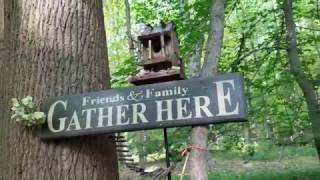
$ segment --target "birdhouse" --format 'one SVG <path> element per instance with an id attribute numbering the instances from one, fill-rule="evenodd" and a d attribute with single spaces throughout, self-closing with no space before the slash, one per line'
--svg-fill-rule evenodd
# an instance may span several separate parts
<path id="1" fill-rule="evenodd" d="M 138 74 L 130 79 L 130 82 L 136 85 L 146 84 L 176 80 L 180 80 L 183 79 L 183 67 L 179 55 L 179 46 L 174 24 L 170 23 L 168 24 L 163 24 L 154 27 L 150 26 L 143 26 L 140 30 L 138 38 L 139 46 L 139 60 L 138 65 L 143 67 Z"/>

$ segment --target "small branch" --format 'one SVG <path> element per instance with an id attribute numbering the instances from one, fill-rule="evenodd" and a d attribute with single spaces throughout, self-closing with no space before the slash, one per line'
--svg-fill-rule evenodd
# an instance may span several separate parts
<path id="1" fill-rule="evenodd" d="M 300 26 L 296 26 L 297 28 L 310 30 L 313 31 L 320 31 L 320 29 L 313 28 Z"/>
<path id="2" fill-rule="evenodd" d="M 243 50 L 245 47 L 245 38 L 246 38 L 244 33 L 242 33 L 242 36 L 240 40 L 239 51 L 237 53 L 237 57 L 235 61 L 233 61 L 233 63 L 231 65 L 231 72 L 237 72 L 238 70 L 238 66 L 240 65 L 241 61 L 240 57 L 241 57 Z"/>
<path id="3" fill-rule="evenodd" d="M 276 48 L 277 47 L 265 47 L 258 49 L 254 49 L 251 51 L 245 54 L 241 57 L 239 58 L 239 62 L 240 61 L 253 54 L 260 51 L 265 50 L 272 50 Z"/>
<path id="4" fill-rule="evenodd" d="M 227 16 L 225 21 L 227 22 L 232 14 L 232 13 L 237 6 L 239 3 L 240 5 L 239 1 L 241 0 L 236 0 L 238 1 L 234 1 L 234 2 L 228 16 Z"/>

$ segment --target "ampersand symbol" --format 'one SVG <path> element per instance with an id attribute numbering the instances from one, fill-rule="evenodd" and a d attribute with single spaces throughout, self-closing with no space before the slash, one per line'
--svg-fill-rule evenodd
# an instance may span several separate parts
<path id="1" fill-rule="evenodd" d="M 137 93 L 134 91 L 130 91 L 129 95 L 127 96 L 127 100 L 132 101 L 136 101 L 137 102 L 142 100 L 143 98 L 143 92 L 141 91 Z"/>

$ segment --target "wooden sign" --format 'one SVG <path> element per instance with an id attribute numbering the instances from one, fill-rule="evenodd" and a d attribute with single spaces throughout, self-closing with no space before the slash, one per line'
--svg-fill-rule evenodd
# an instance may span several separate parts
<path id="1" fill-rule="evenodd" d="M 47 121 L 40 133 L 41 138 L 60 138 L 87 135 L 151 129 L 170 127 L 211 124 L 213 123 L 234 122 L 245 121 L 246 117 L 246 101 L 244 97 L 244 87 L 242 77 L 238 74 L 229 74 L 211 78 L 203 78 L 177 81 L 134 87 L 123 89 L 115 89 L 69 96 L 48 98 L 42 105 L 41 110 L 47 114 Z"/>

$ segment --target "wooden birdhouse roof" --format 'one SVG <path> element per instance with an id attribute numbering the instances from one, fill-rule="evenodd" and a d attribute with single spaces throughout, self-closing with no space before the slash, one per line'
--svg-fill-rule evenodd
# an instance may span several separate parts
<path id="1" fill-rule="evenodd" d="M 167 34 L 173 31 L 174 31 L 175 27 L 173 23 L 170 23 L 166 24 L 162 24 L 157 26 L 151 27 L 153 26 L 146 26 L 145 30 L 139 33 L 141 33 L 139 37 L 138 35 L 138 38 L 140 41 L 149 39 L 155 37 L 160 36 L 162 34 Z"/>

